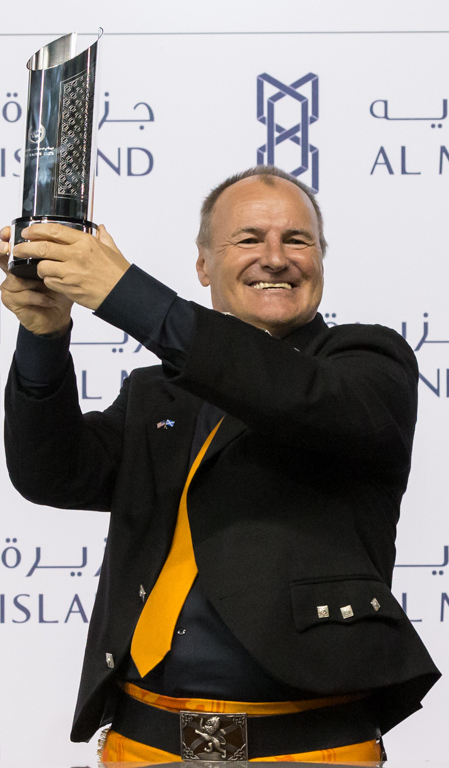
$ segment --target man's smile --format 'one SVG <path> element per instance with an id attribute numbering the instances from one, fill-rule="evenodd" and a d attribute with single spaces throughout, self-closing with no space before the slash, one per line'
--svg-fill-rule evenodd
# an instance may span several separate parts
<path id="1" fill-rule="evenodd" d="M 284 282 L 264 282 L 260 281 L 258 282 L 253 282 L 249 284 L 249 288 L 250 287 L 260 290 L 279 290 L 277 289 L 285 290 L 283 289 L 291 290 L 295 287 L 292 283 Z"/>

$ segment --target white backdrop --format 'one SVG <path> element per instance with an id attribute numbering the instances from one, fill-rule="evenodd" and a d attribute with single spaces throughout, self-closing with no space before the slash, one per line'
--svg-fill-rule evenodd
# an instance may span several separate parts
<path id="1" fill-rule="evenodd" d="M 78 7 L 84 14 L 77 30 L 83 34 L 104 26 L 100 117 L 107 116 L 99 132 L 99 157 L 94 220 L 105 223 L 126 256 L 186 297 L 209 306 L 208 294 L 197 283 L 194 267 L 198 210 L 205 193 L 228 175 L 257 163 L 257 150 L 267 142 L 267 127 L 257 117 L 257 80 L 264 73 L 280 82 L 277 87 L 265 82 L 263 105 L 279 90 L 287 94 L 275 104 L 275 122 L 287 130 L 301 122 L 300 106 L 287 87 L 312 72 L 317 78 L 319 115 L 310 125 L 310 155 L 319 158 L 318 197 L 324 213 L 329 252 L 325 262 L 326 288 L 322 309 L 328 322 L 379 322 L 401 331 L 416 351 L 421 372 L 419 417 L 412 474 L 399 529 L 394 590 L 443 673 L 447 668 L 449 614 L 447 486 L 449 382 L 448 238 L 449 118 L 447 114 L 449 26 L 443 3 L 381 2 L 370 8 L 355 1 L 291 2 L 228 2 L 222 9 L 215 3 L 173 0 L 164 4 L 127 2 L 127 12 L 81 1 Z M 0 632 L 1 636 L 0 765 L 14 768 L 32 757 L 34 768 L 95 763 L 95 744 L 73 745 L 68 740 L 88 620 L 92 608 L 108 523 L 108 515 L 37 508 L 24 500 L 11 488 L 3 461 L 0 534 Z M 2 25 L 0 88 L 0 185 L 1 223 L 9 223 L 20 211 L 20 167 L 15 153 L 23 145 L 27 82 L 26 61 L 41 45 L 74 28 L 73 9 L 50 1 L 36 20 L 36 4 L 21 2 Z M 78 308 L 76 312 L 73 349 L 83 410 L 102 409 L 112 401 L 126 372 L 156 360 L 133 340 Z M 439 758 L 443 752 L 447 721 L 448 678 L 443 679 L 427 697 L 424 708 L 385 739 L 390 758 Z M 14 347 L 17 325 L 13 316 L 1 309 L 0 377 L 3 388 Z M 300 147 L 289 139 L 276 146 L 274 162 L 289 172 L 300 166 Z M 310 81 L 297 89 L 312 110 Z M 79 51 L 94 38 L 80 36 Z M 311 184 L 310 168 L 298 177 Z"/>

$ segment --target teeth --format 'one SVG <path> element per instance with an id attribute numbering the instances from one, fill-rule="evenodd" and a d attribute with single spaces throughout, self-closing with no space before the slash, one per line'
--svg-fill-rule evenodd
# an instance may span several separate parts
<path id="1" fill-rule="evenodd" d="M 277 288 L 292 289 L 292 285 L 288 283 L 280 282 L 282 283 L 260 282 L 252 284 L 252 287 L 258 289 L 270 289 Z"/>

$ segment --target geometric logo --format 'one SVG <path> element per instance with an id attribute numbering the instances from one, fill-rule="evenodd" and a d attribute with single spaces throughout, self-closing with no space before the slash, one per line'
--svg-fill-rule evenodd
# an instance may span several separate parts
<path id="1" fill-rule="evenodd" d="M 257 81 L 257 119 L 266 126 L 266 143 L 257 149 L 257 165 L 275 165 L 276 148 L 284 142 L 289 141 L 296 145 L 293 162 L 298 163 L 290 173 L 296 177 L 309 170 L 311 181 L 308 185 L 316 194 L 319 187 L 319 153 L 318 148 L 309 143 L 309 126 L 318 120 L 318 76 L 311 72 L 291 84 L 287 85 L 265 73 L 258 76 Z M 280 107 L 277 103 L 286 97 L 293 100 L 293 124 L 286 128 L 277 121 L 283 118 L 277 116 Z M 268 97 L 266 91 L 267 86 L 275 87 L 276 91 Z M 304 95 L 304 89 L 308 94 L 310 90 L 310 95 Z"/>

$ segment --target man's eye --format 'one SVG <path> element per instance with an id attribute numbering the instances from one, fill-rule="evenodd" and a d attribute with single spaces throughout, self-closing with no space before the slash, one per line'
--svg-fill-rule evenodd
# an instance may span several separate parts
<path id="1" fill-rule="evenodd" d="M 305 241 L 299 238 L 290 238 L 287 242 L 290 244 L 297 245 L 306 246 L 307 244 Z"/>
<path id="2" fill-rule="evenodd" d="M 253 244 L 258 242 L 258 241 L 256 237 L 248 237 L 244 239 L 243 238 L 240 242 L 239 240 L 239 244 Z"/>

